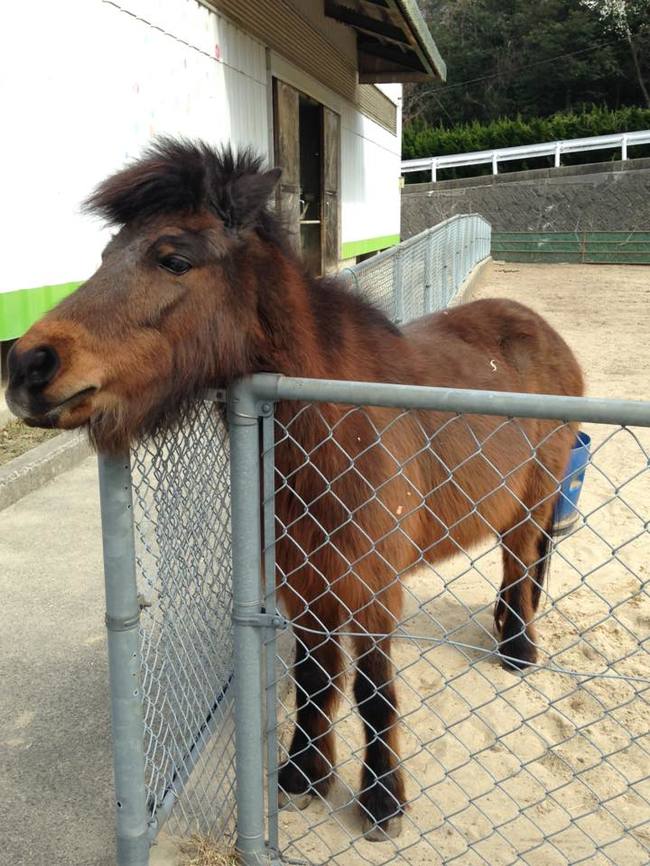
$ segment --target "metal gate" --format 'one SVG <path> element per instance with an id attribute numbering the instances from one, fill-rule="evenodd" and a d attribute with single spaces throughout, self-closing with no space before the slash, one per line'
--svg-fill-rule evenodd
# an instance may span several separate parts
<path id="1" fill-rule="evenodd" d="M 233 390 L 230 403 L 233 494 L 234 609 L 238 714 L 238 837 L 244 863 L 509 863 L 554 864 L 647 863 L 650 846 L 650 729 L 647 698 L 650 681 L 648 604 L 650 404 L 618 401 L 256 376 Z M 399 699 L 400 765 L 407 787 L 399 837 L 369 842 L 363 804 L 364 739 L 350 681 L 360 661 L 350 642 L 359 638 L 362 609 L 349 611 L 336 631 L 327 630 L 306 599 L 292 622 L 277 607 L 276 589 L 301 592 L 297 572 L 276 575 L 275 545 L 292 530 L 278 521 L 277 496 L 293 482 L 274 463 L 274 450 L 287 439 L 302 457 L 295 466 L 323 471 L 317 449 L 337 441 L 337 427 L 360 415 L 368 419 L 371 407 L 393 407 L 387 421 L 346 458 L 346 469 L 363 484 L 363 458 L 374 448 L 390 449 L 404 420 L 427 411 L 443 412 L 444 420 L 384 482 L 404 487 L 391 532 L 409 534 L 408 523 L 426 505 L 424 491 L 409 488 L 408 465 L 424 448 L 435 454 L 441 428 L 472 430 L 478 415 L 494 417 L 493 432 L 462 460 L 493 462 L 495 489 L 507 487 L 525 464 L 537 460 L 543 442 L 532 443 L 526 419 L 554 418 L 554 432 L 574 421 L 590 432 L 594 443 L 578 522 L 568 535 L 554 541 L 551 576 L 535 618 L 540 645 L 538 661 L 519 674 L 503 670 L 490 619 L 502 572 L 495 554 L 509 542 L 499 535 L 479 548 L 461 548 L 450 562 L 432 565 L 419 549 L 412 578 L 394 568 L 391 580 L 404 586 L 405 612 L 393 616 L 390 632 L 370 634 L 373 649 L 390 637 L 395 652 L 392 679 Z M 315 788 L 278 809 L 278 765 L 301 759 L 288 750 L 296 709 L 291 659 L 276 648 L 276 631 L 291 627 L 302 664 L 308 652 L 323 666 L 322 647 L 333 640 L 341 645 L 341 663 L 335 679 L 327 669 L 319 689 L 339 692 L 318 737 L 335 734 L 339 748 L 327 794 Z M 507 426 L 517 431 L 527 456 L 504 474 L 495 463 L 490 440 Z M 347 512 L 340 528 L 320 527 L 322 538 L 305 552 L 301 566 L 316 561 L 320 545 L 332 544 L 358 520 L 357 512 Z M 306 448 L 297 433 L 296 419 L 307 411 L 317 413 L 322 422 L 322 439 Z M 271 415 L 276 401 L 295 401 L 296 414 L 281 423 Z M 335 496 L 338 478 L 323 478 L 323 495 Z M 336 594 L 336 579 L 325 574 L 323 594 Z M 334 425 L 324 410 L 335 403 L 343 405 Z M 448 488 L 457 487 L 458 466 L 449 468 Z M 378 552 L 384 536 L 368 539 L 369 551 Z M 348 564 L 345 574 L 360 575 L 361 560 Z M 368 500 L 382 495 L 383 484 L 368 489 Z M 260 700 L 259 681 L 266 673 L 266 697 Z M 316 509 L 305 501 L 301 520 Z M 522 522 L 534 520 L 534 508 L 528 507 Z M 471 502 L 470 513 L 481 511 L 481 502 Z M 304 749 L 319 747 L 313 736 Z"/>

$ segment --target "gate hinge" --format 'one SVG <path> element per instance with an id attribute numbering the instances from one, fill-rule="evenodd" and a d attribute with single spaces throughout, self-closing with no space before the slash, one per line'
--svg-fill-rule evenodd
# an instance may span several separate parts
<path id="1" fill-rule="evenodd" d="M 273 628 L 281 630 L 288 628 L 289 622 L 285 617 L 278 613 L 267 613 L 264 609 L 258 612 L 240 613 L 233 613 L 233 620 L 235 623 L 249 625 L 264 628 Z"/>

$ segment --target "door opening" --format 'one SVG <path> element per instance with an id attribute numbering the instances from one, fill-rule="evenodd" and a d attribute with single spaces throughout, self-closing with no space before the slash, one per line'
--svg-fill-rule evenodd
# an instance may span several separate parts
<path id="1" fill-rule="evenodd" d="M 278 79 L 274 79 L 274 140 L 276 165 L 284 169 L 277 195 L 277 203 L 292 233 L 294 246 L 300 251 L 308 268 L 312 273 L 320 274 L 337 268 L 339 252 L 339 116 L 318 102 Z"/>
<path id="2" fill-rule="evenodd" d="M 301 94 L 299 98 L 300 206 L 300 240 L 303 257 L 310 271 L 316 273 L 321 273 L 322 199 L 321 181 L 322 177 L 322 107 L 316 102 Z"/>

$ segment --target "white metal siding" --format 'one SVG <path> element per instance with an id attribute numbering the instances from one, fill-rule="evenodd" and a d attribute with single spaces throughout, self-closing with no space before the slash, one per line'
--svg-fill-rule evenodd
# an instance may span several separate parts
<path id="1" fill-rule="evenodd" d="M 77 207 L 98 181 L 137 154 L 157 134 L 164 133 L 253 146 L 263 155 L 269 154 L 265 48 L 223 18 L 192 0 L 123 0 L 118 4 L 94 0 L 34 1 L 15 5 L 3 13 L 4 49 L 1 56 L 3 86 L 0 105 L 5 118 L 12 118 L 12 134 L 3 136 L 3 164 L 14 168 L 4 174 L 3 189 L 4 213 L 12 215 L 3 233 L 11 253 L 0 276 L 0 291 L 79 280 L 93 272 L 106 237 L 93 222 L 80 216 Z"/>
<path id="2" fill-rule="evenodd" d="M 356 117 L 346 117 L 342 124 L 342 243 L 368 240 L 380 237 L 398 235 L 400 231 L 400 155 L 399 143 L 388 132 L 385 137 L 376 133 L 385 131 L 372 121 L 357 113 Z"/>
<path id="3" fill-rule="evenodd" d="M 281 55 L 297 68 L 320 81 L 332 90 L 359 107 L 362 112 L 393 131 L 395 127 L 395 104 L 373 85 L 359 84 L 356 51 L 356 37 L 353 31 L 324 16 L 322 0 L 233 0 L 200 0 L 209 6 L 216 8 L 232 19 L 241 29 L 254 35 L 273 51 Z"/>
<path id="4" fill-rule="evenodd" d="M 335 45 L 338 51 L 347 58 L 351 68 L 355 69 L 357 65 L 357 41 L 356 32 L 351 28 L 325 15 L 323 0 L 285 0 L 285 5 L 293 7 L 296 13 L 306 21 L 316 30 L 324 36 L 330 44 Z"/>
<path id="5" fill-rule="evenodd" d="M 268 158 L 270 125 L 265 46 L 234 24 L 196 0 L 33 0 L 24 4 L 11 4 L 0 16 L 3 45 L 0 54 L 0 105 L 4 118 L 11 118 L 10 134 L 3 139 L 4 180 L 5 242 L 12 251 L 0 275 L 0 292 L 85 279 L 96 267 L 106 236 L 97 223 L 79 214 L 79 204 L 101 179 L 141 152 L 154 135 L 164 133 L 251 146 Z M 342 157 L 341 202 L 343 243 L 399 233 L 399 137 L 361 113 L 354 104 L 281 58 L 274 58 L 278 75 L 341 114 Z"/>

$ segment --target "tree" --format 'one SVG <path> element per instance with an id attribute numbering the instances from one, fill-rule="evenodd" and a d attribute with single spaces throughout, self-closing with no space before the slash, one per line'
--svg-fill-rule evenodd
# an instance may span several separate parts
<path id="1" fill-rule="evenodd" d="M 624 37 L 629 46 L 631 56 L 637 79 L 647 106 L 650 107 L 650 98 L 641 61 L 641 55 L 647 58 L 647 54 L 650 49 L 650 0 L 581 0 L 582 5 L 597 15 L 606 29 L 614 32 Z"/>
<path id="2" fill-rule="evenodd" d="M 586 105 L 596 105 L 613 109 L 646 101 L 625 34 L 608 26 L 596 9 L 586 5 L 588 0 L 418 0 L 448 68 L 447 83 L 409 85 L 405 90 L 405 122 L 417 121 L 449 127 L 475 120 L 486 122 L 502 117 L 520 116 L 527 118 L 579 110 Z M 642 18 L 633 20 L 630 32 L 635 46 L 644 48 L 639 41 L 645 32 Z M 650 51 L 640 51 L 637 59 L 644 79 L 644 62 L 650 62 Z M 647 8 L 650 0 L 628 0 Z"/>

